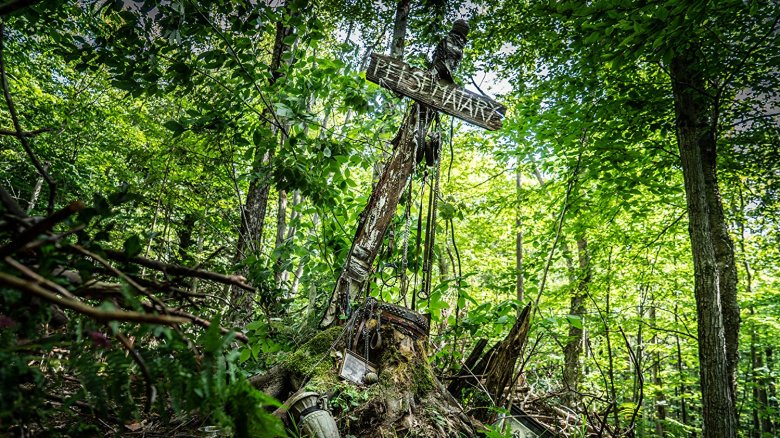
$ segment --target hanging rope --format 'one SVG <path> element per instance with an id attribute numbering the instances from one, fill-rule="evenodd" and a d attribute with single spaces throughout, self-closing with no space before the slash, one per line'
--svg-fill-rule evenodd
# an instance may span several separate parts
<path id="1" fill-rule="evenodd" d="M 423 260 L 423 278 L 422 287 L 419 294 L 421 300 L 426 300 L 430 305 L 430 297 L 432 278 L 432 270 L 435 240 L 437 209 L 439 193 L 440 173 L 440 168 L 441 162 L 440 157 L 442 127 L 438 113 L 435 120 L 436 126 L 436 130 L 426 146 L 430 159 L 433 165 L 433 176 L 430 183 L 431 187 L 428 200 L 428 210 L 427 214 L 425 244 Z"/>

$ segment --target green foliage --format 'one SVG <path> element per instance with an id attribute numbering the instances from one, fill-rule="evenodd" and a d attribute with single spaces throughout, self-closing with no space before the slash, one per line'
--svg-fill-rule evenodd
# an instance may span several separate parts
<path id="1" fill-rule="evenodd" d="M 147 365 L 158 395 L 151 410 L 170 423 L 187 413 L 198 413 L 206 423 L 240 435 L 282 434 L 280 424 L 264 413 L 276 403 L 248 386 L 245 378 L 280 363 L 311 379 L 309 386 L 324 391 L 340 385 L 332 405 L 345 412 L 366 401 L 366 394 L 326 377 L 334 364 L 328 350 L 338 331 L 313 331 L 348 253 L 361 212 L 409 103 L 366 81 L 361 71 L 368 50 L 383 52 L 396 2 L 291 2 L 287 8 L 235 0 L 143 2 L 42 2 L 5 17 L 4 54 L 10 88 L 24 131 L 47 130 L 29 138 L 33 149 L 58 184 L 56 207 L 78 198 L 89 206 L 54 230 L 84 227 L 63 240 L 104 256 L 105 250 L 218 272 L 241 274 L 257 290 L 246 309 L 236 309 L 231 288 L 164 272 L 150 276 L 157 284 L 192 293 L 187 299 L 153 287 L 154 295 L 211 323 L 209 330 L 117 323 L 106 325 L 66 310 L 67 324 L 54 328 L 55 311 L 13 288 L 0 288 L 0 420 L 2 427 L 36 426 L 84 408 L 121 423 L 143 418 L 148 385 L 141 369 L 114 336 L 124 332 Z M 535 303 L 522 379 L 537 393 L 559 394 L 562 389 L 563 349 L 573 329 L 586 333 L 580 358 L 582 405 L 612 426 L 625 429 L 638 407 L 636 435 L 653 436 L 659 426 L 670 436 L 688 436 L 701 428 L 693 273 L 668 67 L 670 59 L 687 49 L 701 52 L 707 93 L 719 101 L 718 139 L 720 191 L 736 250 L 742 318 L 738 396 L 746 435 L 755 418 L 777 418 L 777 400 L 755 396 L 778 380 L 780 180 L 776 108 L 780 59 L 773 3 L 756 1 L 554 2 L 542 0 L 435 1 L 416 2 L 411 13 L 406 60 L 421 67 L 454 16 L 468 15 L 472 28 L 460 77 L 466 85 L 490 72 L 481 86 L 509 107 L 502 132 L 483 132 L 442 118 L 443 154 L 431 296 L 418 300 L 418 311 L 431 314 L 433 361 L 444 375 L 457 371 L 476 339 L 501 340 L 525 303 Z M 367 292 L 390 302 L 408 302 L 421 285 L 426 203 L 421 197 L 422 170 L 411 177 L 412 193 L 403 198 L 375 266 Z M 0 135 L 0 183 L 33 217 L 45 214 L 47 185 L 32 205 L 38 175 L 15 136 Z M 72 292 L 79 288 L 52 274 L 65 266 L 86 281 L 114 281 L 102 266 L 61 250 L 61 243 L 47 242 L 37 252 L 12 255 Z M 236 251 L 251 188 L 268 186 L 264 227 L 243 252 Z M 117 280 L 119 296 L 83 298 L 94 307 L 144 311 L 145 298 L 125 280 Z M 590 277 L 581 314 L 572 311 L 571 300 L 587 273 L 578 265 L 576 241 L 588 242 Z M 277 25 L 289 28 L 279 70 L 271 71 Z M 522 231 L 524 297 L 517 300 L 516 232 Z M 101 425 L 84 422 L 55 433 L 105 435 Z M 240 326 L 249 343 L 219 333 L 219 323 Z M 629 348 L 644 371 L 644 401 L 637 400 L 640 384 Z M 135 278 L 149 271 L 133 264 L 113 264 Z M 400 296 L 403 264 L 410 284 L 406 298 Z M 282 216 L 277 200 L 283 190 L 288 197 L 287 212 Z M 1 110 L 0 128 L 11 129 L 10 115 Z M 20 274 L 2 261 L 0 272 Z M 0 234 L 0 248 L 14 237 Z M 426 374 L 416 386 L 431 384 Z M 582 433 L 583 421 L 569 433 Z"/>

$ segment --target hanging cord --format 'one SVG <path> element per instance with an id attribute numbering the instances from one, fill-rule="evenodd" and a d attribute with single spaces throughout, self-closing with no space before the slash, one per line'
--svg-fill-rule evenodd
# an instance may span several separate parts
<path id="1" fill-rule="evenodd" d="M 450 117 L 450 129 L 448 141 L 449 145 L 450 155 L 450 160 L 448 168 L 447 181 L 449 184 L 454 158 L 453 138 L 454 134 L 454 117 Z"/>
<path id="2" fill-rule="evenodd" d="M 437 210 L 439 190 L 441 161 L 439 157 L 441 148 L 441 134 L 442 128 L 438 114 L 436 119 L 437 131 L 431 142 L 431 152 L 435 159 L 433 166 L 433 179 L 430 183 L 432 187 L 429 196 L 428 214 L 426 228 L 423 268 L 423 284 L 420 293 L 420 298 L 426 300 L 430 305 L 430 297 L 432 278 L 432 265 L 435 242 L 436 224 Z"/>
<path id="3" fill-rule="evenodd" d="M 428 172 L 427 167 L 423 174 L 420 191 L 420 201 L 418 213 L 415 243 L 415 252 L 414 257 L 415 263 L 414 280 L 412 293 L 411 308 L 413 311 L 416 307 L 416 301 L 418 280 L 419 264 L 419 260 L 422 241 L 422 222 L 423 202 L 425 193 L 425 189 Z"/>
<path id="4" fill-rule="evenodd" d="M 407 201 L 405 207 L 405 221 L 403 235 L 401 268 L 400 277 L 401 284 L 400 289 L 401 298 L 398 302 L 403 301 L 404 307 L 408 307 L 407 301 L 408 283 L 408 277 L 407 273 L 408 263 L 408 251 L 411 221 L 411 208 L 413 191 L 412 186 L 413 178 L 410 178 L 407 196 Z"/>

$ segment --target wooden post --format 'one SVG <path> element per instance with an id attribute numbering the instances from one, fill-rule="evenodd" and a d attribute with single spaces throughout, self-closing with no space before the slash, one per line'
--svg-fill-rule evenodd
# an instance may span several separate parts
<path id="1" fill-rule="evenodd" d="M 488 129 L 500 129 L 505 107 L 491 99 L 463 90 L 452 82 L 452 73 L 461 61 L 469 26 L 465 20 L 456 20 L 449 34 L 437 46 L 434 59 L 429 71 L 420 70 L 392 57 L 373 54 L 366 74 L 367 79 L 415 100 L 393 142 L 394 147 L 392 155 L 382 173 L 360 218 L 356 234 L 344 267 L 331 296 L 328 308 L 320 323 L 321 327 L 331 326 L 337 318 L 349 315 L 351 306 L 368 279 L 372 264 L 380 248 L 384 236 L 416 164 L 417 150 L 423 149 L 428 129 L 439 110 Z"/>

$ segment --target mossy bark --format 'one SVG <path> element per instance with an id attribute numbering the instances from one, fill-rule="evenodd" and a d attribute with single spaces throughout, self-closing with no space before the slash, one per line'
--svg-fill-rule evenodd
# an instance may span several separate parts
<path id="1" fill-rule="evenodd" d="M 266 375 L 253 379 L 255 386 L 284 401 L 294 392 L 300 390 L 317 392 L 328 397 L 330 409 L 336 420 L 342 436 L 369 437 L 442 437 L 473 436 L 482 425 L 468 417 L 438 380 L 427 358 L 427 339 L 416 339 L 385 323 L 381 329 L 382 344 L 369 351 L 370 360 L 378 367 L 378 382 L 372 385 L 356 385 L 338 377 L 346 330 L 336 327 L 321 332 L 289 356 L 273 370 Z M 361 337 L 358 345 L 364 345 Z M 272 379 L 268 374 L 276 375 Z"/>

